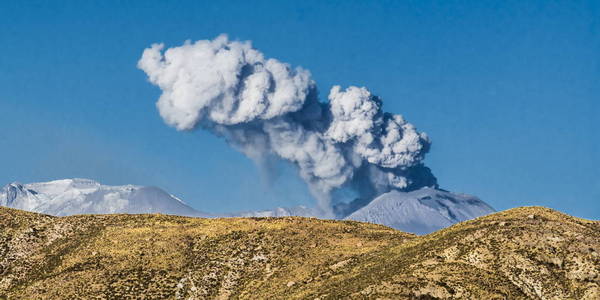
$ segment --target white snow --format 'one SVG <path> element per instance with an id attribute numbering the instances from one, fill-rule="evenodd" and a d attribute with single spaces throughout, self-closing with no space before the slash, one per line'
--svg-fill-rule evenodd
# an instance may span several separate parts
<path id="1" fill-rule="evenodd" d="M 25 184 L 13 183 L 4 186 L 0 192 L 0 205 L 30 211 L 59 216 L 79 214 L 137 213 L 158 213 L 188 216 L 207 216 L 209 215 L 195 210 L 177 198 L 156 187 L 138 186 L 134 185 L 112 186 L 103 185 L 95 181 L 87 179 L 64 179 L 47 182 Z"/>

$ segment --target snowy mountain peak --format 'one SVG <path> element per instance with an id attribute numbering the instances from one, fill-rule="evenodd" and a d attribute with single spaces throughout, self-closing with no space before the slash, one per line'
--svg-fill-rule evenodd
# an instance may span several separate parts
<path id="1" fill-rule="evenodd" d="M 17 208 L 26 210 L 30 210 L 39 203 L 36 198 L 36 192 L 28 189 L 25 185 L 17 182 L 13 182 L 4 186 L 0 192 L 0 205 L 5 206 Z"/>
<path id="2" fill-rule="evenodd" d="M 134 185 L 112 186 L 103 185 L 94 180 L 75 178 L 33 183 L 28 184 L 12 183 L 3 187 L 0 193 L 0 205 L 14 208 L 60 216 L 78 214 L 134 213 L 159 213 L 190 216 L 208 216 L 188 206 L 179 199 L 156 187 L 138 186 Z"/>
<path id="3" fill-rule="evenodd" d="M 419 234 L 424 234 L 432 232 L 459 222 L 471 219 L 494 212 L 494 209 L 476 197 L 464 194 L 458 194 L 435 188 L 423 188 L 419 190 L 409 192 L 391 191 L 376 198 L 367 205 L 351 214 L 345 219 L 381 224 L 407 232 Z"/>
<path id="4" fill-rule="evenodd" d="M 94 190 L 100 188 L 101 184 L 93 180 L 76 178 L 74 179 L 67 179 L 57 180 L 46 182 L 31 183 L 26 185 L 31 189 L 35 190 L 39 193 L 50 195 L 58 195 L 65 192 L 69 190 L 79 190 L 83 191 L 88 190 Z"/>
<path id="5" fill-rule="evenodd" d="M 20 197 L 26 193 L 24 186 L 22 184 L 15 182 L 13 182 L 3 187 L 2 191 L 3 192 L 1 193 L 6 195 L 4 201 L 7 203 L 12 203 L 16 198 Z M 0 202 L 0 204 L 4 204 L 2 203 Z"/>

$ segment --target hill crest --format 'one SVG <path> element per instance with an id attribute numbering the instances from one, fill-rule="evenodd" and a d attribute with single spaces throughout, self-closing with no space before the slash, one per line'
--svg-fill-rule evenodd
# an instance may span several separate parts
<path id="1" fill-rule="evenodd" d="M 133 297 L 142 294 L 148 298 L 266 298 L 287 299 L 386 298 L 509 298 L 514 299 L 539 298 L 543 299 L 562 298 L 595 299 L 599 295 L 600 277 L 600 222 L 575 218 L 546 208 L 526 207 L 504 211 L 457 224 L 425 236 L 415 236 L 382 226 L 351 221 L 339 221 L 297 217 L 273 218 L 226 218 L 208 219 L 161 215 L 82 215 L 66 217 L 54 217 L 0 207 L 0 297 L 16 298 Z"/>

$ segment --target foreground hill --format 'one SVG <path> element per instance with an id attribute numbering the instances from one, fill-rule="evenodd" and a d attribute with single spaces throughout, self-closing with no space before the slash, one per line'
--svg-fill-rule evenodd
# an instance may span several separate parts
<path id="1" fill-rule="evenodd" d="M 407 234 L 382 226 L 349 221 L 318 220 L 298 217 L 205 219 L 162 215 L 90 215 L 66 217 L 54 217 L 0 207 L 0 298 L 18 299 L 127 298 L 162 299 L 243 298 L 247 299 L 282 298 L 320 299 L 357 298 L 464 298 L 487 299 L 553 298 L 596 299 L 600 298 L 600 222 L 574 218 L 545 208 L 530 207 L 509 210 L 458 224 L 426 236 Z"/>

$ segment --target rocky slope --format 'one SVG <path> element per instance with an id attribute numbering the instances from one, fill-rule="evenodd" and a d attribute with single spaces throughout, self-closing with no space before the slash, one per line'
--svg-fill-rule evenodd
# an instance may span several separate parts
<path id="1" fill-rule="evenodd" d="M 512 209 L 458 224 L 426 236 L 415 236 L 382 226 L 349 221 L 322 220 L 294 217 L 280 218 L 235 218 L 209 219 L 156 215 L 95 215 L 55 217 L 0 207 L 0 299 L 61 299 L 86 298 L 203 299 L 207 298 L 290 299 L 386 298 L 401 299 L 528 299 L 598 299 L 600 295 L 600 222 L 574 218 L 545 208 L 533 207 Z"/>

